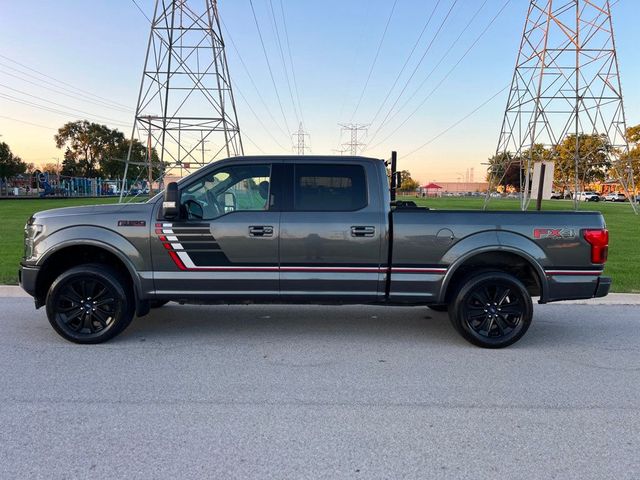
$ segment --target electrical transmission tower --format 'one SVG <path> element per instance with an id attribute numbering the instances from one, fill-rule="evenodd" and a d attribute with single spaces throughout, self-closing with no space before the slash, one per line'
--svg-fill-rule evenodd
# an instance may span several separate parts
<path id="1" fill-rule="evenodd" d="M 534 162 L 541 159 L 554 161 L 558 170 L 558 146 L 569 139 L 565 144 L 572 144 L 573 154 L 571 173 L 574 192 L 578 192 L 588 169 L 600 169 L 619 180 L 628 197 L 635 188 L 626 132 L 626 123 L 610 5 L 609 0 L 530 0 L 525 25 L 494 163 L 490 168 L 491 183 L 485 203 L 489 200 L 489 192 L 507 172 L 510 167 L 516 166 L 520 173 L 521 209 L 527 209 L 531 198 L 531 182 Z M 597 147 L 599 163 L 594 160 L 596 153 L 592 150 L 593 138 L 599 139 Z"/>
<path id="2" fill-rule="evenodd" d="M 292 135 L 294 139 L 293 151 L 300 155 L 305 155 L 306 151 L 311 149 L 306 145 L 306 141 L 310 135 L 304 131 L 302 122 L 300 122 L 298 131 Z"/>
<path id="3" fill-rule="evenodd" d="M 139 93 L 132 135 L 132 139 L 150 137 L 149 143 L 157 154 L 160 164 L 165 170 L 180 175 L 194 171 L 221 156 L 231 157 L 243 154 L 243 148 L 216 0 L 156 0 Z M 128 153 L 125 174 L 132 159 L 132 142 Z"/>
<path id="4" fill-rule="evenodd" d="M 341 127 L 343 132 L 347 130 L 350 134 L 350 141 L 341 145 L 350 151 L 350 155 L 354 156 L 358 155 L 360 149 L 366 145 L 359 141 L 362 137 L 361 133 L 366 135 L 367 129 L 369 125 L 361 124 L 350 123 L 348 124 L 339 124 Z"/>

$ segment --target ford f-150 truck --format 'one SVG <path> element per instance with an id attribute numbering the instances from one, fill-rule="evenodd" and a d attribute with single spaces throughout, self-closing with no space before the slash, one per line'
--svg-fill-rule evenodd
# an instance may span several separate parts
<path id="1" fill-rule="evenodd" d="M 101 343 L 124 331 L 135 315 L 141 316 L 171 300 L 183 303 L 274 303 L 422 305 L 448 313 L 454 328 L 467 340 L 481 347 L 498 348 L 513 344 L 527 331 L 533 316 L 532 297 L 539 297 L 539 303 L 606 296 L 611 280 L 602 275 L 607 255 L 608 235 L 602 215 L 596 212 L 449 211 L 415 207 L 411 202 L 395 202 L 385 161 L 362 157 L 266 156 L 233 158 L 214 163 L 172 184 L 147 202 L 53 209 L 34 214 L 25 225 L 25 251 L 20 270 L 20 285 L 35 298 L 36 307 L 45 306 L 49 322 L 62 337 L 77 343 Z"/>

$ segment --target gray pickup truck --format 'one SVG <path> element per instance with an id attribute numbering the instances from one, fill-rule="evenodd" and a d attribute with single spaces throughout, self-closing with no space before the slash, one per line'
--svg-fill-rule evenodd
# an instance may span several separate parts
<path id="1" fill-rule="evenodd" d="M 171 300 L 183 303 L 273 303 L 423 305 L 439 311 L 447 310 L 454 328 L 474 345 L 492 348 L 506 347 L 523 337 L 533 317 L 532 297 L 539 297 L 539 303 L 606 296 L 612 281 L 602 275 L 607 255 L 608 235 L 602 215 L 596 212 L 445 211 L 417 207 L 410 202 L 393 202 L 394 174 L 390 186 L 386 164 L 382 160 L 358 157 L 268 156 L 227 159 L 208 166 L 175 183 L 168 184 L 165 191 L 146 202 L 53 209 L 34 214 L 25 225 L 25 251 L 20 270 L 20 285 L 35 298 L 36 307 L 44 306 L 51 325 L 64 338 L 77 343 L 100 343 L 117 335 L 129 325 L 134 315 L 141 316 Z"/>

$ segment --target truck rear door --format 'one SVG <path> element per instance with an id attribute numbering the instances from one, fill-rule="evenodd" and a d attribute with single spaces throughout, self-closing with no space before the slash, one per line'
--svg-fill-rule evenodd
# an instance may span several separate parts
<path id="1" fill-rule="evenodd" d="M 289 208 L 281 212 L 280 251 L 280 289 L 282 297 L 294 298 L 298 300 L 305 298 L 311 301 L 376 301 L 384 275 L 384 265 L 382 259 L 382 239 L 385 233 L 384 219 L 380 205 L 379 180 L 375 169 L 369 165 L 356 162 L 330 163 L 305 161 L 286 164 L 287 182 L 290 186 Z"/>

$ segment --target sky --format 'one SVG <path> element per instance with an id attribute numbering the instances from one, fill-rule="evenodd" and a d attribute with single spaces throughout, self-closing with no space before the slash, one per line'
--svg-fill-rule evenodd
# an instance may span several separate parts
<path id="1" fill-rule="evenodd" d="M 274 89 L 248 0 L 218 0 L 230 71 L 233 80 L 240 126 L 247 154 L 291 154 L 294 139 L 284 130 L 295 131 L 302 119 L 312 154 L 333 154 L 349 137 L 341 131 L 340 123 L 369 124 L 363 143 L 367 144 L 364 155 L 388 159 L 391 150 L 398 150 L 401 169 L 407 169 L 421 182 L 458 180 L 474 167 L 476 180 L 482 180 L 485 160 L 495 152 L 528 4 L 525 0 L 396 0 L 372 0 L 252 0 L 279 95 Z M 129 135 L 134 116 L 150 25 L 132 0 L 71 0 L 19 2 L 0 0 L 0 136 L 23 160 L 41 165 L 62 157 L 63 152 L 55 147 L 53 136 L 65 122 L 84 118 L 117 128 Z M 638 59 L 637 19 L 640 7 L 638 0 L 619 0 L 612 9 L 628 125 L 640 124 L 640 63 Z M 282 2 L 289 37 L 293 71 L 288 64 L 290 80 L 295 76 L 298 92 L 289 93 L 268 2 L 272 2 L 277 16 Z M 405 70 L 401 69 L 434 7 L 435 13 Z M 154 0 L 136 0 L 142 11 L 151 18 Z M 385 114 L 399 96 L 399 100 L 384 123 Z"/>

